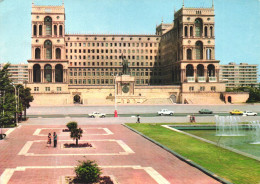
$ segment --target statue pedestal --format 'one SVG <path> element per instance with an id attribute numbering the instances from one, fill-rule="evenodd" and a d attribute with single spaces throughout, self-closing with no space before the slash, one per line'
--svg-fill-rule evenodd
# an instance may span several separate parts
<path id="1" fill-rule="evenodd" d="M 121 76 L 116 76 L 116 77 L 115 81 L 117 90 L 116 92 L 117 96 L 125 96 L 134 95 L 135 78 L 129 75 L 123 75 Z"/>
<path id="2" fill-rule="evenodd" d="M 136 95 L 135 94 L 135 79 L 133 76 L 127 75 L 124 75 L 120 76 L 116 76 L 115 80 L 116 90 L 116 98 L 117 103 L 122 104 L 130 104 L 143 103 L 143 100 L 144 102 L 146 98 L 142 96 Z M 108 98 L 112 100 L 116 99 L 112 96 Z"/>

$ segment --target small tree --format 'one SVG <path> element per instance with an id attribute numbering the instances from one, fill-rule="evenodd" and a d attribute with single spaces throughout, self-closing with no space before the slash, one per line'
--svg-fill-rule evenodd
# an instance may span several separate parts
<path id="1" fill-rule="evenodd" d="M 78 139 L 79 141 L 82 136 L 83 130 L 80 128 L 75 128 L 77 129 L 72 129 L 71 132 L 70 136 L 74 141 L 76 138 L 76 146 L 78 146 Z"/>
<path id="2" fill-rule="evenodd" d="M 68 123 L 66 124 L 68 125 L 66 125 L 70 132 L 72 129 L 77 129 L 78 127 L 77 122 L 72 121 Z"/>
<path id="3" fill-rule="evenodd" d="M 99 181 L 100 177 L 101 173 L 102 175 L 101 169 L 100 169 L 95 161 L 88 160 L 86 161 L 79 161 L 78 160 L 79 164 L 75 169 L 76 177 L 76 181 L 77 181 L 85 183 L 94 183 Z"/>

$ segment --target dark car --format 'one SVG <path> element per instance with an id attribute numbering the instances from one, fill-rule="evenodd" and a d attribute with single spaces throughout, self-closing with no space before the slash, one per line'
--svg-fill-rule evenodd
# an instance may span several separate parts
<path id="1" fill-rule="evenodd" d="M 214 112 L 208 109 L 202 109 L 198 112 L 201 114 L 212 114 Z"/>

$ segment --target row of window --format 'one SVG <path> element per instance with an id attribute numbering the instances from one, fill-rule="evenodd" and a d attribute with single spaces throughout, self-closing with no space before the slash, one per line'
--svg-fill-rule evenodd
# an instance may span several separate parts
<path id="1" fill-rule="evenodd" d="M 107 85 L 111 84 L 110 85 L 114 84 L 114 79 L 73 79 L 75 80 L 71 79 L 70 80 L 70 84 L 87 84 L 96 85 L 103 84 Z M 160 79 L 136 79 L 136 81 L 135 81 L 137 85 L 140 84 L 161 84 L 162 82 L 162 80 Z"/>
<path id="2" fill-rule="evenodd" d="M 120 62 L 70 62 L 70 66 L 121 66 L 122 63 Z M 156 66 L 154 67 L 158 66 L 161 66 L 161 62 L 129 62 L 129 66 L 152 66 L 150 67 Z"/>
<path id="3" fill-rule="evenodd" d="M 86 60 L 91 60 L 108 59 L 106 60 L 111 59 L 109 60 L 116 59 L 122 59 L 122 56 L 102 56 L 104 55 L 99 56 L 95 56 L 95 55 L 91 57 L 91 56 L 88 55 L 86 58 L 86 55 L 78 55 L 80 56 L 74 55 L 74 59 L 73 56 L 72 55 L 68 56 L 69 55 L 66 55 L 66 59 L 72 59 L 70 60 L 75 59 L 76 60 L 80 59 L 78 60 L 84 59 L 82 60 L 88 59 Z M 161 58 L 160 56 L 156 57 L 158 56 L 149 56 L 151 57 L 147 56 L 129 56 L 125 57 L 125 59 L 140 60 L 140 59 L 143 60 L 143 59 L 148 60 L 156 60 Z M 56 55 L 56 59 L 60 59 L 60 56 L 58 55 Z M 35 58 L 38 59 L 38 57 Z"/>
<path id="4" fill-rule="evenodd" d="M 45 87 L 45 91 L 48 92 L 50 92 L 51 87 L 50 89 L 50 87 Z M 62 92 L 62 88 L 60 87 L 56 87 L 56 91 L 60 92 L 61 90 Z M 37 92 L 39 91 L 39 87 L 34 87 L 34 91 Z"/>
<path id="5" fill-rule="evenodd" d="M 131 49 L 133 50 L 128 49 L 127 52 L 125 48 L 124 50 L 118 49 L 120 50 L 114 49 L 115 50 L 111 49 L 110 50 L 108 49 L 86 49 L 88 50 L 84 49 L 74 49 L 74 52 L 73 51 L 73 49 L 66 49 L 66 53 L 68 53 L 70 50 L 70 53 L 84 53 L 88 52 L 86 53 L 130 53 L 128 54 L 133 53 L 143 53 L 147 54 L 151 53 L 149 54 L 155 53 L 156 55 L 157 51 L 158 50 L 154 50 L 150 49 L 150 50 L 146 49 L 144 50 L 145 49 L 138 50 L 140 49 Z M 160 49 L 159 52 L 160 54 Z"/>
<path id="6" fill-rule="evenodd" d="M 94 43 L 87 42 L 89 43 L 74 43 L 74 47 L 78 47 L 76 46 L 83 47 L 81 46 L 85 47 L 88 46 L 88 47 L 92 46 L 93 47 L 100 47 L 98 46 L 103 47 L 156 47 L 160 44 L 158 43 L 123 43 L 119 42 L 107 43 L 99 42 L 101 43 L 97 42 L 99 43 L 92 42 Z M 68 43 L 67 41 L 66 46 L 68 46 L 73 47 L 73 43 Z"/>
<path id="7" fill-rule="evenodd" d="M 199 92 L 200 91 L 205 91 L 205 86 L 200 86 Z M 194 90 L 194 86 L 190 86 L 189 89 L 190 92 L 193 92 Z M 216 87 L 215 86 L 211 86 L 211 91 L 216 91 Z"/>
<path id="8" fill-rule="evenodd" d="M 70 71 L 69 76 L 109 76 L 113 77 L 111 76 L 116 76 L 117 74 L 117 72 L 113 73 L 114 72 L 71 72 Z M 133 76 L 155 76 L 159 75 L 160 76 L 162 75 L 161 72 L 155 72 L 151 71 L 147 72 L 138 72 L 132 71 L 131 74 Z M 121 72 L 118 74 L 121 75 Z"/>

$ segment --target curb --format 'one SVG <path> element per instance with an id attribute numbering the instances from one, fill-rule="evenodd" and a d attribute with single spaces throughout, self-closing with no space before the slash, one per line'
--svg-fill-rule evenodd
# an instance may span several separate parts
<path id="1" fill-rule="evenodd" d="M 218 176 L 214 173 L 206 169 L 192 161 L 179 154 L 178 153 L 173 151 L 167 147 L 152 139 L 148 137 L 136 130 L 130 127 L 125 124 L 122 124 L 122 125 L 136 133 L 148 140 L 160 147 L 167 151 L 178 158 L 179 159 L 183 161 L 191 166 L 196 168 L 201 171 L 207 175 L 224 184 L 234 184 Z"/>

